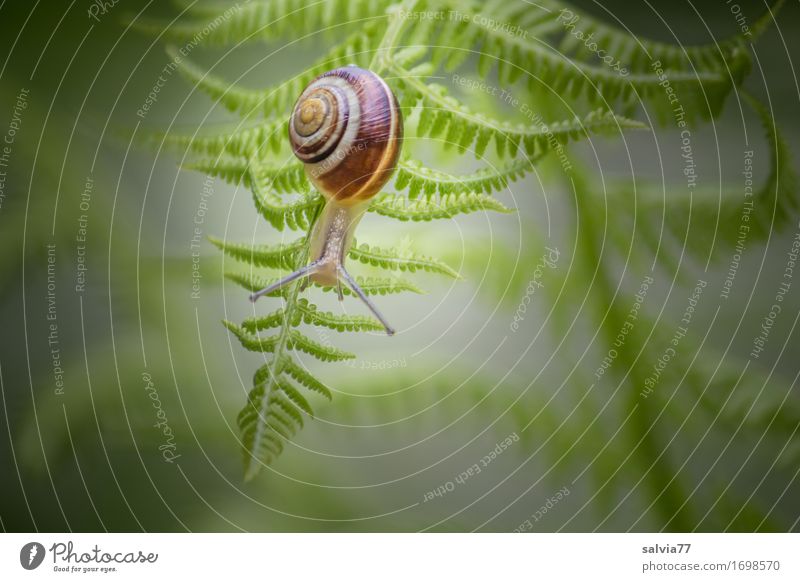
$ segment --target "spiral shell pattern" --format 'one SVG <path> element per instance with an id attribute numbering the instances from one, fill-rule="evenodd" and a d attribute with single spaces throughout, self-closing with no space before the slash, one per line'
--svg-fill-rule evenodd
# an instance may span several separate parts
<path id="1" fill-rule="evenodd" d="M 402 118 L 396 97 L 383 79 L 370 71 L 353 66 L 347 66 L 324 73 L 311 82 L 298 98 L 289 123 L 289 136 L 295 155 L 304 163 L 307 176 L 323 195 L 342 204 L 353 204 L 367 200 L 377 194 L 390 178 L 396 166 L 402 144 L 403 130 Z"/>

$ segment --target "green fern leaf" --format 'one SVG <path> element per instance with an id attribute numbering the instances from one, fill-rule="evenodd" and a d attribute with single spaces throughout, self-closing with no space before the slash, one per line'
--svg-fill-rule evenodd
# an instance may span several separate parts
<path id="1" fill-rule="evenodd" d="M 777 14 L 785 0 L 778 0 L 752 25 L 749 36 L 743 33 L 705 45 L 672 44 L 650 40 L 603 22 L 572 5 L 547 0 L 543 5 L 553 10 L 559 27 L 551 29 L 563 35 L 559 45 L 559 52 L 585 61 L 596 58 L 597 51 L 604 50 L 626 65 L 629 70 L 645 73 L 653 61 L 660 61 L 666 69 L 677 71 L 716 72 L 729 70 L 738 85 L 750 69 L 751 64 L 746 45 L 755 41 L 772 19 L 770 12 Z M 568 33 L 579 29 L 585 38 L 590 36 L 597 49 L 594 53 L 574 34 Z"/>
<path id="2" fill-rule="evenodd" d="M 296 76 L 282 83 L 264 89 L 251 89 L 242 87 L 204 70 L 185 57 L 179 59 L 174 48 L 168 50 L 182 75 L 217 102 L 222 104 L 226 109 L 244 116 L 262 114 L 266 117 L 288 115 L 298 96 L 306 86 L 317 76 L 331 69 L 348 64 L 367 66 L 369 57 L 369 51 L 380 25 L 380 21 L 370 21 L 329 50 L 327 54 Z"/>
<path id="3" fill-rule="evenodd" d="M 465 36 L 459 32 L 461 24 L 445 20 L 430 45 L 453 46 L 453 38 L 466 38 L 482 56 L 479 63 L 479 75 L 484 79 L 497 64 L 500 87 L 512 84 L 526 71 L 536 72 L 526 77 L 529 91 L 547 99 L 558 94 L 567 94 L 573 99 L 583 99 L 592 107 L 608 107 L 621 103 L 627 107 L 640 99 L 655 109 L 656 117 L 663 125 L 671 117 L 672 107 L 659 83 L 663 81 L 652 66 L 659 60 L 686 111 L 687 121 L 693 122 L 696 116 L 706 119 L 717 117 L 731 88 L 740 84 L 751 68 L 751 57 L 746 46 L 752 41 L 741 36 L 703 47 L 690 47 L 684 55 L 684 47 L 644 40 L 625 31 L 600 23 L 566 3 L 550 1 L 536 6 L 525 5 L 530 12 L 549 11 L 550 21 L 542 31 L 552 33 L 557 37 L 551 44 L 542 40 L 545 35 L 525 35 L 511 34 L 494 24 L 508 3 L 501 0 L 458 7 L 474 30 Z M 575 30 L 587 35 L 593 32 L 601 38 L 597 46 L 622 61 L 623 74 L 602 62 L 570 33 Z M 440 66 L 449 53 L 434 51 L 434 67 Z M 505 21 L 511 23 L 520 16 L 518 12 Z M 578 15 L 577 23 L 570 19 Z"/>
<path id="4" fill-rule="evenodd" d="M 209 176 L 217 178 L 234 185 L 245 184 L 249 184 L 249 165 L 246 161 L 233 158 L 218 158 L 212 159 L 207 159 L 195 160 L 184 163 L 181 167 L 186 170 L 197 171 Z"/>
<path id="5" fill-rule="evenodd" d="M 267 278 L 258 276 L 251 273 L 233 272 L 225 272 L 225 278 L 237 284 L 250 292 L 256 292 L 269 286 L 279 280 L 279 278 Z M 283 288 L 274 291 L 266 295 L 268 297 L 277 297 L 286 298 L 288 295 L 288 288 Z"/>
<path id="6" fill-rule="evenodd" d="M 369 317 L 353 315 L 342 315 L 329 312 L 319 311 L 316 306 L 305 299 L 298 300 L 298 312 L 301 316 L 304 323 L 314 325 L 321 326 L 340 331 L 382 331 L 385 327 L 376 319 Z"/>
<path id="7" fill-rule="evenodd" d="M 301 429 L 304 425 L 304 421 L 303 416 L 296 405 L 290 399 L 278 392 L 273 392 L 272 396 L 270 396 L 269 405 L 273 405 L 277 406 L 297 424 Z M 281 380 L 279 384 L 282 390 L 285 380 Z M 313 416 L 310 413 L 309 416 Z"/>
<path id="8" fill-rule="evenodd" d="M 260 331 L 281 326 L 285 318 L 285 313 L 283 308 L 278 310 L 267 315 L 255 317 L 249 317 L 242 322 L 241 327 L 250 334 L 254 334 Z"/>
<path id="9" fill-rule="evenodd" d="M 275 94 L 280 90 L 277 88 L 267 94 L 242 88 L 208 72 L 189 59 L 181 55 L 178 48 L 174 46 L 168 46 L 166 50 L 167 54 L 176 65 L 178 72 L 194 85 L 231 111 L 236 111 L 246 116 L 262 110 L 264 102 L 267 97 L 274 97 L 275 101 L 281 100 L 282 94 Z"/>
<path id="10" fill-rule="evenodd" d="M 281 168 L 265 166 L 258 163 L 227 159 L 218 161 L 210 160 L 189 163 L 185 167 L 203 172 L 235 184 L 245 182 L 254 192 L 254 199 L 261 214 L 280 231 L 286 223 L 293 229 L 306 228 L 311 216 L 321 202 L 319 195 L 309 193 L 290 203 L 284 203 L 277 193 L 305 192 L 311 188 L 301 163 L 291 163 Z M 429 168 L 414 160 L 399 162 L 396 174 L 395 187 L 397 191 L 408 190 L 410 198 L 415 198 L 421 193 L 430 196 L 438 192 L 442 196 L 458 194 L 500 191 L 532 169 L 535 160 L 519 158 L 498 169 L 484 168 L 469 174 L 455 175 Z M 382 203 L 373 208 L 378 213 L 401 220 L 419 220 L 411 207 L 407 216 L 401 216 L 391 208 Z M 487 199 L 484 209 L 476 207 L 460 211 L 454 207 L 454 214 L 444 214 L 440 217 L 449 217 L 463 211 L 473 212 L 481 209 L 507 212 L 501 204 L 494 204 Z M 385 208 L 387 212 L 381 212 L 377 207 Z"/>
<path id="11" fill-rule="evenodd" d="M 480 113 L 474 113 L 465 105 L 450 95 L 444 86 L 424 81 L 415 73 L 393 64 L 392 70 L 399 77 L 396 81 L 401 91 L 414 97 L 409 100 L 421 102 L 421 116 L 416 133 L 421 137 L 437 138 L 444 134 L 444 146 L 458 144 L 461 149 L 470 147 L 476 142 L 475 157 L 483 157 L 485 147 L 493 140 L 499 157 L 503 157 L 507 151 L 511 157 L 515 157 L 522 146 L 528 156 L 539 157 L 550 151 L 560 149 L 566 141 L 588 138 L 591 133 L 616 133 L 625 129 L 645 129 L 647 125 L 617 115 L 610 111 L 599 109 L 582 118 L 549 123 L 537 115 L 539 122 L 528 125 L 497 120 Z M 452 132 L 451 127 L 463 132 L 460 137 Z"/>
<path id="12" fill-rule="evenodd" d="M 396 270 L 414 272 L 418 270 L 442 274 L 455 278 L 459 278 L 458 273 L 445 264 L 433 258 L 421 256 L 411 253 L 373 247 L 364 244 L 359 246 L 353 245 L 348 256 L 357 261 L 380 268 L 392 271 Z M 302 238 L 291 243 L 278 245 L 250 245 L 246 243 L 231 243 L 209 236 L 209 240 L 226 254 L 237 260 L 264 267 L 292 269 L 296 255 L 305 246 L 305 242 Z"/>
<path id="13" fill-rule="evenodd" d="M 418 255 L 408 252 L 402 252 L 392 249 L 383 249 L 362 244 L 358 246 L 354 245 L 351 249 L 348 256 L 355 260 L 381 269 L 414 272 L 418 270 L 441 274 L 455 278 L 460 278 L 459 274 L 446 264 L 435 259 Z"/>
<path id="14" fill-rule="evenodd" d="M 281 179 L 269 176 L 268 172 L 259 172 L 258 164 L 251 164 L 250 182 L 254 203 L 260 214 L 277 230 L 283 230 L 284 226 L 294 230 L 302 229 L 307 230 L 322 206 L 323 201 L 320 194 L 302 191 L 305 176 L 301 181 L 285 177 Z M 287 203 L 276 193 L 275 184 L 279 184 L 279 188 L 290 188 L 293 184 L 300 193 L 295 200 Z"/>
<path id="15" fill-rule="evenodd" d="M 290 356 L 283 356 L 280 361 L 280 369 L 285 373 L 292 377 L 296 381 L 310 390 L 325 396 L 328 400 L 332 400 L 332 394 L 328 388 L 305 369 L 298 364 Z"/>
<path id="16" fill-rule="evenodd" d="M 310 236 L 324 199 L 312 188 L 301 163 L 269 165 L 263 162 L 270 152 L 291 159 L 286 128 L 291 107 L 304 86 L 321 72 L 349 62 L 364 66 L 385 77 L 398 97 L 412 135 L 438 140 L 461 155 L 470 149 L 480 158 L 493 143 L 498 156 L 511 158 L 510 164 L 459 176 L 430 168 L 410 159 L 399 163 L 393 191 L 373 199 L 370 211 L 402 221 L 443 219 L 478 211 L 511 212 L 491 195 L 532 170 L 533 164 L 551 152 L 563 156 L 567 142 L 646 126 L 613 112 L 618 104 L 627 112 L 643 101 L 662 123 L 673 113 L 653 61 L 659 61 L 687 116 L 716 117 L 732 87 L 740 85 L 751 65 L 750 45 L 739 36 L 711 47 L 678 47 L 637 38 L 575 10 L 585 31 L 593 33 L 598 44 L 625 61 L 631 74 L 620 76 L 570 34 L 560 10 L 571 6 L 554 0 L 542 0 L 537 4 L 499 0 L 259 0 L 231 6 L 218 0 L 182 1 L 189 18 L 167 27 L 156 21 L 136 20 L 136 26 L 185 43 L 167 52 L 180 73 L 224 107 L 240 116 L 263 115 L 261 119 L 210 133 L 160 136 L 164 143 L 198 155 L 188 166 L 250 189 L 256 209 L 277 231 L 287 228 L 305 233 L 297 241 L 276 245 L 253 245 L 210 239 L 225 255 L 254 268 L 246 273 L 226 273 L 226 277 L 253 292 L 275 281 L 254 272 L 256 267 L 292 271 L 308 262 Z M 356 356 L 306 336 L 298 328 L 304 324 L 342 331 L 379 331 L 383 327 L 372 318 L 325 312 L 301 296 L 301 282 L 297 281 L 269 295 L 283 299 L 280 309 L 244 320 L 241 325 L 222 322 L 247 350 L 270 355 L 253 377 L 253 388 L 238 419 L 245 456 L 246 478 L 252 478 L 264 464 L 273 461 L 313 411 L 302 387 L 331 398 L 331 391 L 290 353 L 303 352 L 328 363 Z M 344 39 L 296 77 L 257 90 L 237 86 L 186 59 L 186 51 L 207 43 L 238 44 L 248 40 L 299 39 L 318 33 Z M 482 81 L 496 65 L 499 86 L 515 90 L 517 81 L 527 82 L 531 102 L 518 108 L 526 123 L 504 121 L 471 109 L 430 78 L 441 71 L 472 66 L 467 58 L 476 51 Z M 764 209 L 774 208 L 776 221 L 784 223 L 797 208 L 796 185 L 788 152 L 775 127 L 766 125 L 777 165 L 760 200 Z M 459 278 L 456 271 L 443 262 L 404 250 L 352 245 L 350 259 L 386 271 L 424 271 Z M 365 294 L 422 292 L 411 283 L 391 277 L 357 278 Z M 407 20 L 402 12 L 457 9 L 461 18 Z M 554 123 L 564 99 L 579 115 Z M 517 26 L 531 36 L 510 34 L 496 22 Z M 765 16 L 752 27 L 756 36 L 767 24 Z M 611 234 L 620 245 L 623 238 L 618 230 Z M 352 294 L 350 288 L 322 290 Z M 525 70 L 537 76 L 522 77 Z"/>
<path id="17" fill-rule="evenodd" d="M 303 395 L 287 380 L 283 378 L 279 380 L 278 385 L 292 403 L 312 417 L 314 416 L 313 411 L 310 405 Z"/>
<path id="18" fill-rule="evenodd" d="M 457 215 L 489 210 L 502 213 L 511 213 L 512 211 L 495 198 L 483 194 L 474 193 L 470 194 L 448 194 L 437 200 L 424 198 L 410 201 L 405 196 L 387 195 L 380 196 L 373 201 L 369 210 L 378 214 L 404 221 L 428 221 L 436 219 L 451 218 Z"/>
<path id="19" fill-rule="evenodd" d="M 272 353 L 274 352 L 279 340 L 279 336 L 261 337 L 250 333 L 242 327 L 224 319 L 223 324 L 235 335 L 245 349 L 253 352 Z"/>
<path id="20" fill-rule="evenodd" d="M 384 329 L 380 322 L 370 317 L 334 314 L 330 312 L 319 311 L 316 306 L 305 299 L 300 299 L 297 304 L 296 315 L 292 325 L 297 326 L 302 322 L 307 324 L 325 327 L 339 331 L 380 331 Z M 285 316 L 285 310 L 281 309 L 267 315 L 247 318 L 242 322 L 241 327 L 248 332 L 252 334 L 262 330 L 278 327 L 283 323 Z"/>
<path id="21" fill-rule="evenodd" d="M 179 151 L 190 151 L 200 155 L 215 157 L 230 157 L 255 158 L 259 156 L 263 156 L 269 152 L 280 153 L 283 144 L 288 143 L 287 122 L 286 118 L 267 120 L 253 126 L 243 126 L 239 124 L 229 131 L 215 131 L 214 133 L 189 135 L 163 134 L 149 137 L 149 141 L 156 143 L 161 140 L 167 145 Z"/>
<path id="22" fill-rule="evenodd" d="M 185 168 L 197 170 L 234 184 L 243 184 L 251 189 L 255 206 L 261 215 L 276 229 L 306 230 L 323 203 L 321 196 L 312 190 L 301 164 L 292 163 L 282 168 L 266 166 L 256 161 L 225 158 L 224 159 L 195 161 L 184 165 Z M 279 194 L 298 193 L 295 198 L 287 202 Z"/>
<path id="23" fill-rule="evenodd" d="M 415 198 L 421 193 L 430 196 L 437 192 L 441 195 L 483 192 L 487 194 L 505 189 L 509 183 L 517 180 L 533 169 L 534 159 L 519 158 L 498 169 L 484 168 L 470 174 L 456 175 L 426 167 L 418 161 L 412 160 L 401 161 L 397 166 L 395 188 L 399 191 L 407 189 L 409 198 Z"/>
<path id="24" fill-rule="evenodd" d="M 321 344 L 312 340 L 297 330 L 289 329 L 286 343 L 287 347 L 302 351 L 323 361 L 340 361 L 356 358 L 355 354 L 340 350 L 334 347 Z M 279 344 L 281 337 L 277 335 L 265 337 L 252 334 L 243 327 L 226 320 L 222 323 L 236 336 L 244 348 L 250 351 L 265 353 L 274 353 L 276 348 Z"/>
<path id="25" fill-rule="evenodd" d="M 297 255 L 304 248 L 305 242 L 302 238 L 288 244 L 270 245 L 251 245 L 244 243 L 232 243 L 213 237 L 209 237 L 209 241 L 229 256 L 239 261 L 246 262 L 258 266 L 279 269 L 292 269 Z"/>
<path id="26" fill-rule="evenodd" d="M 263 189 L 269 189 L 281 193 L 303 193 L 311 190 L 311 184 L 306 175 L 302 164 L 293 163 L 281 168 L 267 167 L 260 164 L 255 165 L 251 164 L 251 186 Z"/>
<path id="27" fill-rule="evenodd" d="M 215 159 L 195 160 L 182 166 L 187 169 L 199 171 L 212 176 L 217 177 L 231 184 L 238 184 L 242 183 L 249 187 L 257 187 L 261 189 L 283 194 L 302 193 L 311 191 L 311 185 L 305 174 L 304 166 L 294 160 L 282 166 L 270 166 L 255 160 L 248 160 L 244 158 L 219 158 Z"/>
<path id="28" fill-rule="evenodd" d="M 270 413 L 269 398 L 264 395 L 271 389 L 263 384 L 257 384 L 248 396 L 248 402 L 244 409 L 238 414 L 237 421 L 244 450 L 245 472 L 245 479 L 250 480 L 258 473 L 262 465 L 270 462 L 280 455 L 284 448 L 284 435 L 275 428 Z"/>
<path id="29" fill-rule="evenodd" d="M 356 358 L 355 354 L 336 348 L 332 346 L 324 345 L 309 338 L 296 330 L 291 330 L 287 344 L 294 349 L 302 351 L 323 361 L 331 362 L 336 361 L 342 361 Z"/>
<path id="30" fill-rule="evenodd" d="M 281 231 L 286 227 L 292 230 L 307 230 L 322 205 L 322 198 L 317 194 L 302 194 L 294 201 L 286 203 L 268 190 L 253 187 L 253 197 L 256 208 L 263 217 L 277 230 Z"/>
<path id="31" fill-rule="evenodd" d="M 274 370 L 276 374 L 284 373 L 294 379 L 300 384 L 311 390 L 320 394 L 331 400 L 332 396 L 328 388 L 305 369 L 298 364 L 289 355 L 285 354 L 277 358 Z M 260 367 L 254 375 L 253 384 L 256 385 L 266 382 L 271 376 L 273 372 L 273 362 Z"/>
<path id="32" fill-rule="evenodd" d="M 343 28 L 354 28 L 359 24 L 364 24 L 364 14 L 381 14 L 392 1 L 388 0 L 331 0 L 324 3 L 301 0 L 251 0 L 247 3 L 230 5 L 209 3 L 202 10 L 194 12 L 193 18 L 173 24 L 160 19 L 138 19 L 131 24 L 142 32 L 153 35 L 162 35 L 175 41 L 184 41 L 195 44 L 232 44 L 244 41 L 264 41 L 283 37 L 300 38 L 325 30 L 329 37 L 342 32 Z"/>
<path id="33" fill-rule="evenodd" d="M 759 117 L 765 132 L 766 142 L 770 151 L 770 172 L 766 182 L 754 195 L 754 211 L 755 231 L 753 235 L 759 240 L 765 240 L 770 233 L 786 225 L 795 217 L 800 206 L 800 200 L 798 194 L 798 176 L 795 170 L 793 158 L 786 141 L 775 123 L 775 119 L 771 111 L 748 93 L 744 93 L 746 100 Z"/>

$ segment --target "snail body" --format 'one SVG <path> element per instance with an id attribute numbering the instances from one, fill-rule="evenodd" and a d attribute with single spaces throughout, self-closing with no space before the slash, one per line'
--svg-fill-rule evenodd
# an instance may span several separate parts
<path id="1" fill-rule="evenodd" d="M 294 153 L 304 164 L 306 175 L 327 201 L 312 233 L 309 264 L 251 296 L 252 301 L 302 277 L 325 286 L 336 286 L 342 299 L 341 284 L 342 280 L 362 299 L 391 335 L 395 332 L 345 269 L 344 262 L 352 242 L 354 230 L 366 211 L 370 201 L 390 179 L 399 158 L 403 134 L 402 115 L 396 98 L 384 80 L 373 72 L 353 66 L 347 66 L 324 73 L 311 82 L 298 98 L 289 122 L 289 137 Z"/>

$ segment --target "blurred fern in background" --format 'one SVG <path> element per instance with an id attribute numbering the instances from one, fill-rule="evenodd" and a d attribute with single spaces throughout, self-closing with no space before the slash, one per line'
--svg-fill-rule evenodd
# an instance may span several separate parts
<path id="1" fill-rule="evenodd" d="M 742 206 L 740 162 L 707 158 L 696 187 L 688 189 L 680 155 L 673 90 L 699 159 L 707 154 L 702 132 L 722 132 L 739 112 L 765 176 L 755 192 L 747 248 L 759 248 L 796 223 L 798 198 L 792 155 L 757 81 L 766 60 L 753 51 L 784 3 L 777 0 L 751 21 L 750 32 L 695 47 L 642 38 L 597 9 L 553 1 L 387 0 L 255 0 L 240 2 L 180 0 L 166 19 L 131 13 L 129 21 L 145 41 L 160 43 L 192 89 L 202 91 L 225 123 L 197 118 L 191 129 L 147 125 L 149 144 L 177 151 L 179 165 L 246 189 L 266 230 L 249 237 L 211 232 L 210 243 L 225 256 L 220 269 L 234 286 L 257 290 L 305 261 L 308 238 L 322 203 L 288 147 L 286 125 L 295 99 L 309 81 L 324 71 L 352 63 L 379 72 L 400 98 L 408 136 L 394 179 L 369 207 L 377 229 L 353 246 L 349 259 L 361 267 L 358 283 L 370 294 L 414 297 L 403 304 L 411 349 L 395 354 L 404 337 L 385 339 L 375 319 L 328 310 L 331 289 L 290 287 L 273 295 L 281 303 L 246 317 L 182 306 L 176 295 L 185 257 L 158 257 L 163 237 L 142 219 L 143 236 L 113 219 L 126 211 L 97 204 L 95 264 L 108 265 L 97 286 L 105 293 L 136 289 L 136 298 L 108 314 L 86 301 L 86 313 L 126 338 L 115 346 L 104 333 L 70 356 L 70 377 L 91 379 L 94 389 L 69 391 L 64 409 L 56 396 L 37 393 L 34 410 L 12 429 L 21 466 L 32 468 L 41 498 L 47 496 L 47 478 L 94 490 L 97 507 L 83 529 L 512 529 L 560 487 L 570 487 L 569 509 L 541 520 L 536 529 L 786 530 L 797 527 L 794 479 L 800 458 L 800 412 L 791 365 L 747 360 L 748 341 L 710 335 L 722 319 L 733 336 L 761 323 L 737 302 L 699 312 L 651 394 L 641 393 L 671 341 L 697 279 L 709 281 L 704 300 L 736 249 Z M 156 378 L 185 454 L 178 466 L 144 467 L 139 442 L 155 447 L 150 408 L 130 397 L 144 368 Z M 421 504 L 424 494 L 513 432 L 521 438 L 477 491 L 463 487 L 436 506 Z M 237 359 L 201 325 L 208 318 L 222 320 L 234 339 L 259 359 L 237 422 L 227 427 L 219 417 L 242 405 L 233 363 Z M 547 247 L 561 251 L 518 332 L 509 331 Z M 243 446 L 246 478 L 273 464 L 258 488 L 240 489 L 238 467 L 225 465 L 237 441 Z M 52 214 L 40 213 L 28 232 L 29 249 L 53 239 Z M 656 280 L 623 342 L 619 339 L 646 276 Z M 491 233 L 465 227 L 465 241 L 442 234 L 444 224 L 474 225 L 485 214 Z M 369 368 L 387 354 L 412 364 L 381 371 Z M 328 48 L 309 65 L 296 65 L 294 54 L 317 50 L 321 41 Z M 241 74 L 226 57 L 235 50 L 254 63 Z M 150 204 L 168 189 L 157 177 L 146 185 Z M 19 223 L 32 214 L 21 205 L 2 209 Z M 20 246 L 19 232 L 0 230 L 7 249 Z M 69 249 L 74 232 L 56 229 L 58 246 Z M 17 251 L 4 254 L 3 272 L 12 273 Z M 436 279 L 456 281 L 443 301 Z M 746 292 L 745 274 L 761 269 L 757 264 L 736 279 L 737 291 Z M 248 306 L 239 288 L 225 304 Z M 9 364 L 4 360 L 0 380 L 8 393 Z M 48 174 L 58 176 L 60 160 L 51 155 Z M 357 332 L 334 343 L 327 332 Z M 600 375 L 599 365 L 613 349 L 615 356 Z M 101 239 L 102 216 L 114 227 Z M 247 71 L 268 71 L 267 82 Z M 654 169 L 655 151 L 667 161 Z M 112 193 L 117 175 L 104 181 Z M 765 139 L 748 130 L 757 123 Z M 69 125 L 50 130 L 67 136 Z M 185 338 L 196 329 L 196 346 Z"/>
<path id="2" fill-rule="evenodd" d="M 309 234 L 322 201 L 303 174 L 301 163 L 290 160 L 286 125 L 294 100 L 308 82 L 322 72 L 351 62 L 382 75 L 398 95 L 411 137 L 391 190 L 376 198 L 369 210 L 397 220 L 433 220 L 481 210 L 507 211 L 491 194 L 532 170 L 549 152 L 596 133 L 614 133 L 647 125 L 628 118 L 644 107 L 649 123 L 672 124 L 677 102 L 688 127 L 718 117 L 729 94 L 747 78 L 752 65 L 747 34 L 716 44 L 686 48 L 642 39 L 600 22 L 566 3 L 546 1 L 536 6 L 527 3 L 418 0 L 404 1 L 311 2 L 287 0 L 280 2 L 250 2 L 224 14 L 225 6 L 190 5 L 189 18 L 164 30 L 162 23 L 137 23 L 141 28 L 166 33 L 173 41 L 187 41 L 211 29 L 207 42 L 230 45 L 246 41 L 299 38 L 323 29 L 335 44 L 317 63 L 284 82 L 256 90 L 242 87 L 185 59 L 177 59 L 184 76 L 218 103 L 242 117 L 235 130 L 212 135 L 164 136 L 167 143 L 206 157 L 187 166 L 250 187 L 257 210 L 272 226 L 304 232 L 295 242 L 274 247 L 214 241 L 228 255 L 251 266 L 293 270 L 305 263 Z M 312 409 L 296 384 L 331 397 L 322 380 L 301 367 L 289 353 L 298 349 L 325 361 L 345 360 L 356 355 L 314 341 L 296 328 L 302 323 L 346 331 L 377 331 L 382 327 L 376 320 L 323 312 L 299 295 L 299 284 L 275 294 L 283 297 L 283 307 L 269 315 L 249 319 L 240 326 L 225 322 L 246 349 L 272 354 L 254 376 L 254 388 L 239 418 L 248 477 L 279 454 Z M 573 178 L 583 270 L 597 269 L 597 324 L 605 328 L 609 347 L 626 316 L 615 297 L 605 259 L 594 251 L 602 236 L 593 220 L 601 215 L 593 208 L 602 198 L 577 171 Z M 509 121 L 467 106 L 439 81 L 443 69 L 496 84 L 509 94 L 522 87 L 538 116 L 535 124 Z M 455 272 L 435 260 L 357 244 L 350 252 L 351 258 L 386 271 L 428 270 L 455 276 Z M 456 175 L 418 161 L 420 137 L 477 158 L 486 164 L 472 174 Z M 638 406 L 637 386 L 643 382 L 642 350 L 657 352 L 660 345 L 643 337 L 626 345 L 616 369 L 623 368 L 631 387 L 631 406 Z M 768 214 L 770 196 L 782 206 L 795 204 L 793 182 L 771 179 L 759 196 L 759 212 Z M 641 414 L 636 433 L 644 456 L 657 458 L 658 449 Z M 764 118 L 775 151 L 773 167 L 787 175 L 788 163 L 779 163 L 783 145 L 759 104 L 755 106 Z M 234 271 L 229 278 L 255 291 L 272 280 Z M 657 462 L 650 478 L 657 492 L 670 478 Z M 599 55 L 610 54 L 629 66 L 623 74 L 608 67 Z M 682 493 L 677 485 L 662 492 L 670 507 L 679 507 Z M 407 290 L 408 282 L 377 279 L 378 289 Z M 733 197 L 722 202 L 721 217 L 733 215 L 741 202 Z M 768 11 L 753 28 L 756 37 L 766 28 L 772 16 Z M 596 44 L 579 42 L 574 23 Z M 627 212 L 614 212 L 614 220 L 628 221 Z M 701 255 L 710 251 L 699 243 L 691 250 Z M 627 253 L 631 241 L 621 240 L 619 252 Z M 257 336 L 258 330 L 278 329 L 273 335 Z M 680 101 L 673 101 L 665 88 L 673 88 Z M 168 54 L 180 57 L 173 47 Z"/>

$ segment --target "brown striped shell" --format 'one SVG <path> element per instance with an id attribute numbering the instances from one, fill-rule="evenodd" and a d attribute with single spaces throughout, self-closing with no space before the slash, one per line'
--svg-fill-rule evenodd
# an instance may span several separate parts
<path id="1" fill-rule="evenodd" d="M 293 110 L 289 124 L 289 136 L 295 155 L 304 163 L 307 176 L 324 196 L 344 205 L 353 204 L 367 200 L 377 194 L 390 178 L 397 164 L 403 138 L 403 122 L 397 99 L 383 79 L 373 72 L 353 66 L 347 66 L 324 73 L 311 82 L 301 94 Z"/>

